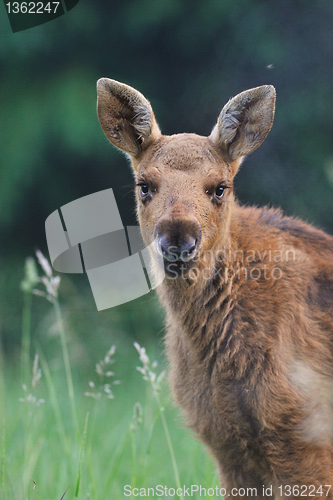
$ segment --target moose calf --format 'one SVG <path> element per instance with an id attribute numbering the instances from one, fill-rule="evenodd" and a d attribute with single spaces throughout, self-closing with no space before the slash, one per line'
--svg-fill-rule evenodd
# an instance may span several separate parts
<path id="1" fill-rule="evenodd" d="M 157 292 L 166 310 L 167 326 L 166 342 L 170 365 L 170 378 L 175 398 L 184 411 L 188 424 L 208 447 L 217 461 L 222 485 L 232 497 L 244 498 L 243 492 L 237 496 L 238 488 L 257 488 L 257 497 L 266 498 L 270 489 L 278 498 L 313 498 L 332 497 L 333 483 L 333 237 L 299 220 L 283 216 L 280 210 L 239 206 L 233 195 L 233 180 L 243 158 L 261 145 L 271 128 L 275 110 L 275 88 L 267 85 L 242 92 L 225 105 L 210 136 L 204 137 L 195 134 L 161 135 L 150 104 L 142 94 L 127 85 L 105 78 L 98 80 L 98 116 L 103 130 L 111 143 L 129 155 L 136 180 L 137 215 L 146 245 L 157 241 L 152 264 L 157 273 L 161 261 L 166 275 Z"/>

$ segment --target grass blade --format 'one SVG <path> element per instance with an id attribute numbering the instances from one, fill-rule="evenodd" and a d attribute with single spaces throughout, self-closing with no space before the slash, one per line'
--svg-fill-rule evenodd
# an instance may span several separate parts
<path id="1" fill-rule="evenodd" d="M 2 496 L 2 500 L 6 499 L 5 498 L 5 458 L 6 454 L 5 435 L 6 437 L 5 428 L 5 418 L 3 418 L 2 434 L 1 451 L 1 470 L 0 474 L 1 478 L 0 482 L 1 486 Z"/>
<path id="2" fill-rule="evenodd" d="M 80 454 L 79 461 L 78 474 L 75 491 L 74 497 L 77 499 L 79 491 L 81 476 L 82 463 L 84 450 L 86 439 L 88 425 L 89 415 L 89 411 L 86 416 L 85 423 L 85 425 L 83 434 L 80 449 Z"/>
<path id="3" fill-rule="evenodd" d="M 66 337 L 64 328 L 63 323 L 61 311 L 59 304 L 57 300 L 54 300 L 54 306 L 56 315 L 57 323 L 59 331 L 64 363 L 67 382 L 69 399 L 70 399 L 73 423 L 76 430 L 77 436 L 80 443 L 80 437 L 78 419 L 76 409 L 74 393 L 74 389 L 70 366 L 69 353 L 68 353 Z"/>
<path id="4" fill-rule="evenodd" d="M 51 373 L 47 362 L 41 350 L 40 346 L 37 347 L 40 358 L 42 368 L 45 376 L 51 403 L 52 405 L 56 420 L 59 434 L 63 447 L 67 456 L 70 456 L 70 452 L 62 418 L 61 414 L 60 407 L 53 382 Z"/>

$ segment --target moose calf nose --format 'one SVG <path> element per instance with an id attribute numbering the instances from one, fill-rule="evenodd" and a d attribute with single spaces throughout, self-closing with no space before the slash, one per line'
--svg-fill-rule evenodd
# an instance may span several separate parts
<path id="1" fill-rule="evenodd" d="M 169 262 L 181 264 L 186 262 L 190 267 L 190 261 L 194 261 L 196 255 L 201 241 L 201 228 L 198 220 L 192 215 L 187 213 L 181 218 L 174 208 L 173 212 L 164 214 L 158 221 L 155 228 L 155 234 L 158 250 L 163 257 L 164 263 Z"/>
<path id="2" fill-rule="evenodd" d="M 197 239 L 191 236 L 189 236 L 183 241 L 181 245 L 176 245 L 172 243 L 167 235 L 159 237 L 159 243 L 160 249 L 164 259 L 171 261 L 181 261 L 185 262 L 191 259 L 194 255 L 196 249 L 197 243 Z"/>

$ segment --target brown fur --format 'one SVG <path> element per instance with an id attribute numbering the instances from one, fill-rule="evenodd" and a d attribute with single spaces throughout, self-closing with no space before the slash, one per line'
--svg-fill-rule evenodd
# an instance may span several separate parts
<path id="1" fill-rule="evenodd" d="M 170 364 L 170 378 L 175 398 L 184 411 L 188 423 L 217 459 L 222 486 L 230 493 L 232 489 L 256 487 L 260 498 L 263 486 L 272 486 L 277 497 L 298 498 L 299 494 L 289 495 L 278 486 L 303 486 L 303 496 L 322 498 L 317 489 L 322 485 L 325 497 L 333 475 L 333 237 L 299 220 L 286 217 L 278 210 L 241 207 L 233 196 L 233 179 L 244 156 L 258 147 L 269 133 L 274 113 L 275 92 L 271 86 L 266 86 L 244 92 L 226 104 L 210 137 L 182 134 L 169 137 L 161 135 L 148 101 L 136 90 L 112 80 L 102 79 L 98 82 L 98 115 L 104 131 L 111 142 L 130 155 L 137 183 L 146 185 L 136 190 L 138 219 L 147 245 L 156 237 L 159 252 L 163 254 L 167 276 L 157 291 L 168 316 L 166 342 Z M 221 184 L 225 189 L 220 199 L 216 190 Z M 315 485 L 315 493 L 311 496 L 310 485 Z M 176 257 L 171 255 L 173 249 L 178 251 Z"/>

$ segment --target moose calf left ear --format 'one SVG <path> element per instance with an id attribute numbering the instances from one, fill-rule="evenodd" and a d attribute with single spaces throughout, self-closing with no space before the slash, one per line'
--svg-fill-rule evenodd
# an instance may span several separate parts
<path id="1" fill-rule="evenodd" d="M 267 85 L 244 91 L 233 98 L 225 105 L 220 114 L 217 122 L 211 134 L 210 139 L 220 146 L 229 162 L 236 162 L 238 167 L 242 158 L 259 147 L 266 137 L 271 128 L 273 122 L 275 106 L 275 97 L 276 95 L 274 87 Z"/>
<path id="2" fill-rule="evenodd" d="M 161 134 L 158 126 L 151 106 L 148 100 L 139 92 L 133 88 L 125 84 L 106 78 L 101 78 L 97 83 L 97 112 L 100 123 L 105 134 L 112 144 L 123 151 L 127 153 L 133 158 L 138 158 L 143 150 L 154 140 L 158 138 Z"/>

